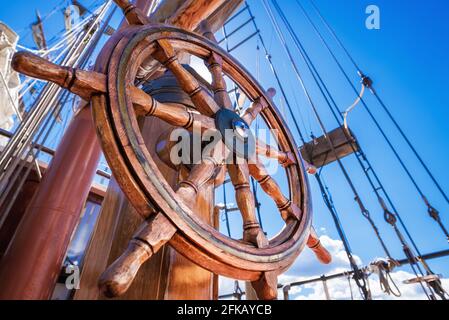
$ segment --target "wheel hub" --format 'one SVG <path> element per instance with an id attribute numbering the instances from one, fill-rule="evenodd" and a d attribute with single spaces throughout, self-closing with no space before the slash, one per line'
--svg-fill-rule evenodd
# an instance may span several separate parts
<path id="1" fill-rule="evenodd" d="M 222 140 L 229 149 L 233 151 L 234 154 L 247 160 L 255 154 L 255 140 L 249 126 L 238 114 L 231 110 L 222 108 L 216 114 L 215 119 L 215 123 L 221 135 Z"/>

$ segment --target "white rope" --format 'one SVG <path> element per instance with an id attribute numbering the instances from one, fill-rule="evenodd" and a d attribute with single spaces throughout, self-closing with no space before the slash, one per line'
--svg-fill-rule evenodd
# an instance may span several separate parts
<path id="1" fill-rule="evenodd" d="M 347 130 L 348 128 L 347 119 L 348 115 L 357 105 L 360 101 L 363 96 L 365 88 L 365 86 L 362 82 L 362 85 L 360 93 L 357 98 L 352 105 L 345 110 L 344 115 L 344 126 Z"/>
<path id="2" fill-rule="evenodd" d="M 60 39 L 48 49 L 43 49 L 37 50 L 29 48 L 28 47 L 17 44 L 17 47 L 23 50 L 25 50 L 42 56 L 43 57 L 47 55 L 51 52 L 55 51 L 63 47 L 68 39 L 73 36 L 79 31 L 88 23 L 92 16 L 91 14 L 79 22 L 70 30 L 64 31 L 63 33 L 59 34 L 57 39 Z M 101 8 L 100 6 L 100 8 L 96 10 L 94 14 L 96 14 Z"/>
<path id="3" fill-rule="evenodd" d="M 83 30 L 83 28 L 91 19 L 93 15 L 97 15 L 103 8 L 107 3 L 101 6 L 92 14 L 88 16 L 81 21 L 69 32 L 65 32 L 63 36 L 55 46 L 60 44 L 63 49 L 58 55 L 58 56 L 50 61 L 55 62 L 62 57 L 62 55 L 70 49 L 76 40 L 76 36 L 80 35 Z M 31 78 L 27 78 L 21 85 L 19 89 L 20 94 L 18 98 L 23 98 L 24 95 L 40 80 Z M 45 58 L 51 51 L 56 51 L 51 48 L 47 50 L 40 50 L 38 51 L 21 46 L 17 46 L 24 49 L 40 55 Z M 21 91 L 26 88 L 24 92 Z M 66 39 L 69 39 L 66 43 Z M 76 33 L 77 34 L 71 34 Z"/>

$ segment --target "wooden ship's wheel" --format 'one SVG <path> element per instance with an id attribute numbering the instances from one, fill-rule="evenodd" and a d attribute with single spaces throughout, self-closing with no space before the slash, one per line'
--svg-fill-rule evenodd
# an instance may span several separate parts
<path id="1" fill-rule="evenodd" d="M 13 59 L 13 68 L 30 76 L 52 81 L 91 102 L 94 119 L 101 145 L 114 176 L 131 203 L 145 220 L 125 251 L 102 275 L 99 284 L 106 296 L 117 296 L 126 291 L 142 264 L 167 242 L 177 251 L 200 266 L 217 274 L 251 282 L 259 298 L 270 299 L 277 297 L 277 276 L 291 265 L 307 243 L 324 263 L 331 259 L 311 229 L 312 216 L 308 185 L 302 161 L 292 136 L 270 97 L 244 68 L 232 57 L 215 44 L 212 34 L 206 30 L 204 36 L 169 26 L 149 23 L 137 9 L 125 1 L 119 2 L 131 26 L 115 33 L 109 40 L 98 57 L 94 72 L 57 66 L 29 53 L 17 53 Z M 187 176 L 174 189 L 167 183 L 145 145 L 139 128 L 138 117 L 156 117 L 173 126 L 221 133 L 232 129 L 237 139 L 230 141 L 222 134 L 223 138 L 200 163 L 190 166 Z M 192 209 L 201 186 L 212 179 L 220 180 L 227 170 L 235 190 L 236 202 L 243 218 L 243 239 L 233 239 L 224 235 L 197 217 Z M 184 92 L 189 94 L 196 110 L 159 102 L 136 85 L 136 75 L 141 65 L 154 60 L 173 73 Z M 266 237 L 255 217 L 255 201 L 249 185 L 251 175 L 276 204 L 286 225 L 272 240 Z M 202 85 L 178 60 L 179 53 L 186 53 L 204 60 L 212 76 L 212 95 L 205 91 Z M 258 158 L 258 154 L 278 160 L 285 169 L 288 179 L 289 195 L 284 195 Z M 223 74 L 233 80 L 253 103 L 241 116 L 234 112 L 229 99 Z M 260 115 L 271 129 L 277 129 L 279 150 L 264 144 L 252 136 L 249 126 Z M 248 152 L 239 153 L 234 141 L 240 141 Z M 227 163 L 228 158 L 240 158 L 237 162 Z"/>

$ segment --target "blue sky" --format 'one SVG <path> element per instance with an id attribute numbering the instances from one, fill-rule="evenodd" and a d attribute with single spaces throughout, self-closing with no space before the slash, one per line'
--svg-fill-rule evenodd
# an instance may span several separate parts
<path id="1" fill-rule="evenodd" d="M 447 23 L 448 2 L 443 0 L 418 1 L 384 0 L 348 0 L 344 1 L 316 0 L 317 5 L 349 50 L 364 72 L 374 80 L 374 86 L 439 181 L 443 188 L 449 191 L 449 177 L 446 160 L 449 156 L 447 121 L 449 117 L 449 100 L 445 86 L 449 65 L 446 55 L 449 49 L 449 27 Z M 429 218 L 424 205 L 363 108 L 359 105 L 350 115 L 349 124 L 373 165 L 423 253 L 447 249 L 448 243 L 434 221 Z M 352 248 L 364 264 L 384 255 L 367 222 L 361 215 L 337 165 L 329 165 L 323 172 Z M 326 50 L 319 41 L 294 0 L 278 1 L 342 111 L 353 103 L 355 96 Z M 294 108 L 302 129 L 307 135 L 312 131 L 318 137 L 321 133 L 270 23 L 260 0 L 248 0 L 262 34 L 286 88 L 288 97 Z M 371 94 L 367 91 L 365 98 L 370 108 L 379 120 L 434 207 L 440 211 L 442 220 L 449 226 L 449 206 L 437 191 Z M 34 20 L 36 8 L 44 15 L 52 11 L 62 1 L 58 0 L 15 2 L 1 0 L 0 20 L 8 24 L 23 36 L 20 45 L 33 47 L 28 26 Z M 386 241 L 394 257 L 403 258 L 401 247 L 390 226 L 383 221 L 382 212 L 353 156 L 343 160 L 360 191 L 361 196 Z M 311 179 L 315 224 L 320 234 L 338 239 L 332 220 L 323 203 L 314 179 Z M 296 58 L 297 63 L 328 130 L 335 128 L 336 124 L 289 38 L 289 45 Z M 255 53 L 258 42 L 255 38 L 232 53 L 252 72 L 257 73 Z M 380 8 L 381 30 L 369 30 L 365 28 L 365 7 L 374 3 Z M 269 201 L 263 200 L 263 223 L 271 234 L 279 224 L 279 220 L 272 217 L 272 207 Z M 260 53 L 260 81 L 265 88 L 276 85 L 262 52 Z M 352 66 L 330 37 L 325 33 L 332 46 L 357 88 L 359 80 Z M 62 12 L 58 11 L 46 21 L 45 29 L 50 36 L 63 28 Z M 429 262 L 435 273 L 448 274 L 449 257 Z M 231 45 L 252 32 L 252 27 L 247 26 L 230 39 Z M 319 23 L 311 8 L 309 0 L 300 0 L 314 20 Z M 229 26 L 230 31 L 239 22 L 244 22 L 244 16 Z M 279 95 L 275 100 L 282 110 L 282 102 Z M 240 228 L 236 219 L 233 224 L 233 231 Z M 89 5 L 99 1 L 83 0 L 84 4 Z M 294 132 L 291 120 L 286 114 L 287 121 Z M 332 270 L 323 270 L 313 264 L 320 273 Z M 320 30 L 325 31 L 320 24 Z"/>

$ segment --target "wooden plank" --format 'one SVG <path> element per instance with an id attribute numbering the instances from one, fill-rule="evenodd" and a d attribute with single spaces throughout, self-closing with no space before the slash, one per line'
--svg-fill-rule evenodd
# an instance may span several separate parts
<path id="1" fill-rule="evenodd" d="M 113 177 L 109 184 L 108 189 L 98 220 L 85 256 L 85 260 L 80 280 L 80 289 L 75 291 L 74 299 L 79 300 L 94 300 L 98 298 L 99 292 L 97 285 L 97 280 L 106 267 L 110 250 L 112 245 L 112 241 L 114 234 L 112 231 L 116 229 L 119 217 L 116 213 L 125 206 L 125 199 L 116 181 Z"/>
<path id="2" fill-rule="evenodd" d="M 193 300 L 208 300 L 214 298 L 214 275 L 210 272 L 198 266 L 174 250 L 170 249 L 171 262 L 167 289 L 165 299 L 172 300 L 178 300 L 182 299 Z M 209 181 L 206 185 L 202 186 L 199 192 L 196 204 L 194 206 L 194 212 L 209 224 L 213 223 L 214 186 L 213 181 Z"/>
<path id="3" fill-rule="evenodd" d="M 329 164 L 337 160 L 345 157 L 353 153 L 358 150 L 358 145 L 351 131 L 342 127 L 338 127 L 328 133 L 328 136 L 331 141 L 337 155 L 333 153 L 329 145 L 327 138 L 323 136 L 318 137 L 312 141 L 307 143 L 299 149 L 304 160 L 318 168 Z"/>

